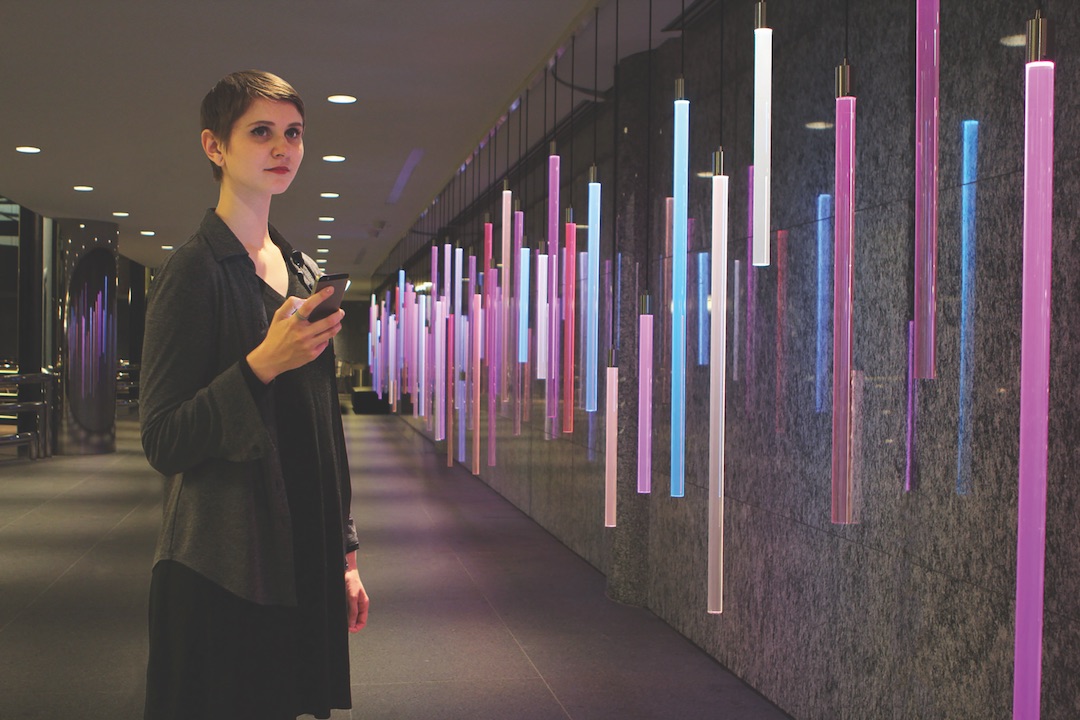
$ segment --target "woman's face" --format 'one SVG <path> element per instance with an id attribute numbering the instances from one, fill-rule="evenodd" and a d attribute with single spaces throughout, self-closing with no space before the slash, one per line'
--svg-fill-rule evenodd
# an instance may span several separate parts
<path id="1" fill-rule="evenodd" d="M 303 120 L 295 105 L 286 101 L 273 101 L 258 97 L 236 122 L 225 147 L 220 148 L 223 187 L 226 183 L 232 191 L 243 194 L 253 193 L 274 195 L 284 192 L 290 185 L 303 159 Z"/>

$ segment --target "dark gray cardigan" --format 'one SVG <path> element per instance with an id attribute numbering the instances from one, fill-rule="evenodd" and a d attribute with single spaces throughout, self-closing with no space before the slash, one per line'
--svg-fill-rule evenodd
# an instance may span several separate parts
<path id="1" fill-rule="evenodd" d="M 243 245 L 213 210 L 208 210 L 196 235 L 170 255 L 157 273 L 149 293 L 140 382 L 140 400 L 143 448 L 151 465 L 166 476 L 163 522 L 155 560 L 170 559 L 180 562 L 237 595 L 258 604 L 296 605 L 290 515 L 278 452 L 272 388 L 257 398 L 245 377 L 244 358 L 264 338 L 269 325 L 255 268 Z M 358 544 L 349 513 L 351 490 L 346 478 L 341 487 L 344 551 L 355 550 Z M 293 249 L 271 226 L 270 237 L 290 258 Z M 349 466 L 341 433 L 334 444 L 343 468 Z"/>

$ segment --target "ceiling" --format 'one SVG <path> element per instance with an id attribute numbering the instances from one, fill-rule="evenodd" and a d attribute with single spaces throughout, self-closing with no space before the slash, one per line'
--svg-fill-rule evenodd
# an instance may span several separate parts
<path id="1" fill-rule="evenodd" d="M 275 200 L 270 219 L 296 247 L 311 253 L 325 247 L 328 268 L 353 274 L 352 296 L 366 296 L 376 267 L 526 89 L 539 90 L 552 57 L 567 54 L 573 36 L 578 85 L 592 85 L 594 68 L 599 89 L 610 87 L 615 54 L 615 0 L 596 0 L 327 0 L 315 3 L 225 0 L 186 0 L 182 2 L 53 0 L 5 3 L 0 61 L 4 71 L 0 117 L 0 194 L 45 216 L 114 221 L 120 226 L 120 253 L 152 268 L 193 232 L 205 208 L 215 205 L 218 190 L 199 144 L 198 108 L 203 96 L 218 79 L 233 70 L 255 68 L 280 74 L 297 88 L 307 104 L 304 164 L 290 190 Z M 647 49 L 650 5 L 655 46 L 671 35 L 660 30 L 680 13 L 680 0 L 619 0 L 619 56 Z M 355 104 L 337 105 L 326 101 L 332 93 L 356 96 Z M 552 102 L 562 116 L 571 104 L 570 95 Z M 18 153 L 17 145 L 42 148 L 39 154 Z M 535 126 L 543 122 L 540 103 L 534 102 Z M 330 153 L 347 158 L 338 164 L 321 160 Z M 75 185 L 93 186 L 93 192 L 75 192 Z M 336 199 L 320 198 L 322 192 L 338 192 Z"/>

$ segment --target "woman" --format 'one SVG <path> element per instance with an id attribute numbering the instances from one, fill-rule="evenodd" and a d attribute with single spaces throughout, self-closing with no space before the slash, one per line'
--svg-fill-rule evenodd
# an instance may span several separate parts
<path id="1" fill-rule="evenodd" d="M 332 339 L 340 330 L 343 310 L 309 323 L 308 316 L 333 290 L 311 295 L 317 271 L 308 257 L 294 251 L 268 221 L 271 197 L 288 189 L 303 157 L 304 105 L 291 85 L 269 73 L 246 71 L 224 77 L 202 103 L 202 146 L 221 188 L 217 207 L 207 212 L 198 231 L 162 264 L 149 293 L 141 383 L 142 441 L 150 464 L 166 476 L 163 519 L 150 590 L 150 638 L 145 719 L 176 719 L 329 717 L 330 708 L 351 708 L 347 634 L 365 625 L 369 601 L 356 568 L 357 537 L 350 515 L 351 486 L 335 382 Z"/>

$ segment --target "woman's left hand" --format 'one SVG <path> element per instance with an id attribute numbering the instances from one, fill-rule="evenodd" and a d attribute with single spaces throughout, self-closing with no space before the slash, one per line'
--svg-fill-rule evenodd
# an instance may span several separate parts
<path id="1" fill-rule="evenodd" d="M 348 608 L 348 629 L 350 633 L 359 632 L 367 623 L 369 607 L 369 599 L 358 571 L 355 560 L 355 553 L 349 553 L 348 558 L 348 568 L 345 573 L 345 585 Z"/>

